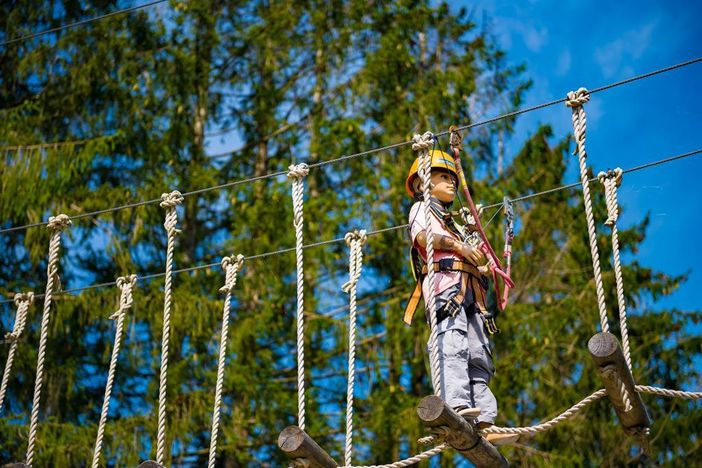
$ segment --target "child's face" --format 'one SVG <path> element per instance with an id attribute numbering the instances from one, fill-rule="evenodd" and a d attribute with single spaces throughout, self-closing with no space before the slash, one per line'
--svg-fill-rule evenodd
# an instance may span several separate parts
<path id="1" fill-rule="evenodd" d="M 456 183 L 454 177 L 449 173 L 441 171 L 432 171 L 431 175 L 432 191 L 431 189 L 432 196 L 445 203 L 452 203 L 456 195 Z"/>

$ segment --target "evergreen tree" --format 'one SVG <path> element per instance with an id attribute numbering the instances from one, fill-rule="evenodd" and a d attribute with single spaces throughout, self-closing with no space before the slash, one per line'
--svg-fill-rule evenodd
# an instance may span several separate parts
<path id="1" fill-rule="evenodd" d="M 105 19 L 0 49 L 0 188 L 0 227 L 42 222 L 52 213 L 79 214 L 146 199 L 156 202 L 77 221 L 65 234 L 61 275 L 64 287 L 112 281 L 123 274 L 151 275 L 164 271 L 166 236 L 158 195 L 176 188 L 186 192 L 253 177 L 259 180 L 187 196 L 179 214 L 176 268 L 204 265 L 236 252 L 250 256 L 294 246 L 289 181 L 283 176 L 290 164 L 305 161 L 314 165 L 305 180 L 305 242 L 337 238 L 355 227 L 373 230 L 404 224 L 411 203 L 402 185 L 413 156 L 408 146 L 317 167 L 316 163 L 409 139 L 414 131 L 439 130 L 517 108 L 529 86 L 522 66 L 511 66 L 487 30 L 479 30 L 468 12 L 424 1 L 360 2 L 190 0 Z M 564 409 L 601 386 L 585 348 L 597 322 L 589 252 L 580 193 L 563 191 L 515 205 L 519 217 L 513 272 L 518 285 L 495 342 L 500 425 L 528 425 Z M 280 430 L 296 422 L 295 297 L 295 254 L 286 252 L 247 260 L 234 292 L 218 459 L 221 466 L 283 465 L 286 461 L 275 444 Z M 427 326 L 401 326 L 401 310 L 412 285 L 405 258 L 409 243 L 405 232 L 395 230 L 369 238 L 360 288 L 355 463 L 387 463 L 420 451 L 415 439 L 425 434 L 414 413 L 418 400 L 431 392 L 426 353 Z M 110 320 L 119 292 L 112 286 L 58 297 L 52 311 L 36 460 L 36 466 L 83 466 L 91 457 L 114 333 Z M 221 271 L 214 267 L 176 275 L 168 377 L 168 466 L 203 466 L 207 461 L 221 321 Z M 341 242 L 305 250 L 307 392 L 307 431 L 340 462 L 342 458 L 347 348 L 346 295 L 340 292 L 348 271 L 346 246 Z M 163 278 L 139 281 L 119 362 L 102 461 L 110 466 L 134 465 L 155 453 Z M 635 376 L 640 382 L 676 388 L 699 381 L 700 338 L 689 330 L 700 318 L 699 311 L 647 310 L 686 279 L 656 272 L 634 260 L 625 266 Z M 568 142 L 555 140 L 549 128 L 539 128 L 502 172 L 498 143 L 511 132 L 511 119 L 470 132 L 465 142 L 469 156 L 464 165 L 478 201 L 492 202 L 561 185 L 568 162 Z M 512 462 L 525 465 L 618 465 L 638 462 L 607 401 L 602 399 L 575 420 L 505 451 Z M 23 460 L 36 366 L 41 301 L 35 303 L 18 353 L 0 423 L 0 462 Z M 48 234 L 44 227 L 0 233 L 0 292 L 5 298 L 20 290 L 44 291 Z M 658 462 L 693 463 L 699 459 L 694 435 L 701 418 L 698 404 L 645 398 L 654 420 L 652 457 Z M 0 38 L 7 39 L 124 7 L 121 2 L 103 1 L 89 12 L 76 2 L 1 5 Z M 634 253 L 646 235 L 647 220 L 619 233 L 623 252 Z M 208 157 L 208 144 L 217 140 L 241 148 L 216 158 Z M 11 329 L 15 310 L 5 302 L 0 313 L 4 331 Z M 611 255 L 608 232 L 599 231 L 602 262 Z M 605 217 L 604 200 L 595 197 L 597 220 Z M 492 240 L 502 238 L 497 221 L 488 230 Z M 440 457 L 446 467 L 458 459 L 449 451 Z M 74 142 L 32 148 L 35 142 Z M 605 268 L 605 285 L 614 284 L 611 272 Z"/>

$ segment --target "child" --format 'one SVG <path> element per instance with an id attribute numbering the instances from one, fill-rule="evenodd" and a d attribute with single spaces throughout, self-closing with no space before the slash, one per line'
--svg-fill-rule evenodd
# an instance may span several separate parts
<path id="1" fill-rule="evenodd" d="M 497 402 L 488 385 L 495 371 L 490 350 L 487 331 L 493 334 L 496 330 L 485 306 L 485 293 L 488 281 L 481 271 L 486 259 L 480 250 L 468 243 L 465 228 L 454 221 L 449 210 L 455 198 L 458 181 L 458 176 L 454 162 L 449 154 L 433 149 L 430 153 L 431 161 L 431 200 L 422 200 L 421 180 L 418 175 L 418 158 L 412 165 L 406 181 L 406 190 L 415 201 L 410 211 L 409 224 L 413 244 L 412 253 L 413 267 L 418 283 L 405 312 L 405 322 L 410 324 L 420 296 L 428 297 L 429 287 L 426 271 L 426 248 L 427 242 L 424 212 L 424 203 L 430 203 L 434 251 L 435 299 L 437 318 L 438 349 L 440 362 L 441 381 L 440 396 L 459 413 L 470 419 L 475 418 L 480 430 L 493 425 L 497 414 Z M 486 438 L 496 446 L 514 442 L 518 437 L 507 434 L 488 434 Z"/>

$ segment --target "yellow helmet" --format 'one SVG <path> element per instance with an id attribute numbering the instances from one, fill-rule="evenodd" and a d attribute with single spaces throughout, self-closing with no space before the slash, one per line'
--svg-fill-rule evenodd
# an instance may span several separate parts
<path id="1" fill-rule="evenodd" d="M 448 153 L 438 150 L 430 150 L 431 162 L 431 168 L 432 170 L 436 169 L 443 170 L 453 175 L 458 181 L 458 175 L 453 158 Z M 409 171 L 405 184 L 407 192 L 410 197 L 414 197 L 414 193 L 419 189 L 415 185 L 419 178 L 418 173 L 419 158 L 416 158 L 413 163 Z"/>

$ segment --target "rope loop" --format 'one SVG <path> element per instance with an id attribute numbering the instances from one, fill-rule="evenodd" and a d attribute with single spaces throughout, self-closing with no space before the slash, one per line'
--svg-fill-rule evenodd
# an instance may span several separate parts
<path id="1" fill-rule="evenodd" d="M 237 276 L 243 265 L 244 260 L 244 256 L 240 254 L 222 258 L 221 263 L 222 268 L 225 272 L 225 285 L 220 288 L 218 292 L 225 293 L 231 293 L 236 284 Z"/>
<path id="2" fill-rule="evenodd" d="M 65 214 L 58 214 L 60 215 L 50 217 L 47 226 L 50 230 L 55 231 L 61 231 L 63 230 L 72 224 L 71 219 Z"/>
<path id="3" fill-rule="evenodd" d="M 309 166 L 305 163 L 301 163 L 296 165 L 294 164 L 289 166 L 288 177 L 293 180 L 299 180 L 303 178 L 309 174 Z"/>

